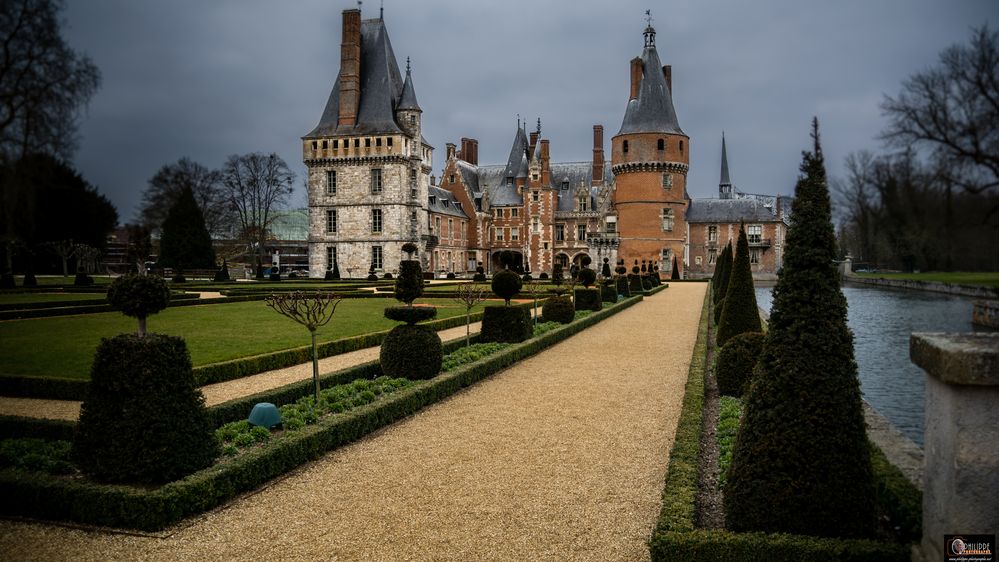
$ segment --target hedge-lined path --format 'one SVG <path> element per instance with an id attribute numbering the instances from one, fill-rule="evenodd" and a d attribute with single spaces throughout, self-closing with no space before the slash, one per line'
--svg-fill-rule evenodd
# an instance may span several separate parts
<path id="1" fill-rule="evenodd" d="M 309 362 L 201 387 L 208 406 L 219 404 L 238 398 L 258 393 L 312 377 L 312 364 Z M 7 415 L 73 421 L 78 420 L 81 402 L 76 401 L 7 397 L 0 396 L 0 415 Z M 380 347 L 375 346 L 327 357 L 319 361 L 319 373 L 329 373 L 378 359 Z M 443 342 L 465 337 L 467 327 L 463 326 L 437 331 Z M 472 333 L 479 332 L 481 325 L 481 321 L 470 324 Z"/>
<path id="2" fill-rule="evenodd" d="M 663 480 L 679 414 L 706 284 L 674 283 L 669 289 L 433 406 L 305 466 L 269 487 L 178 527 L 166 538 L 106 534 L 43 524 L 9 521 L 0 522 L 0 550 L 11 560 L 99 559 L 103 560 L 166 559 L 242 560 L 247 559 L 397 560 L 401 559 L 524 560 L 554 559 L 637 560 L 649 558 L 646 543 L 658 513 Z"/>

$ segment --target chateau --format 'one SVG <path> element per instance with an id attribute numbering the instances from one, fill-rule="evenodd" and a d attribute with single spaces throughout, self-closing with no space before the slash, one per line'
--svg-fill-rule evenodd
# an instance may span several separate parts
<path id="1" fill-rule="evenodd" d="M 533 273 L 550 272 L 557 262 L 567 269 L 588 254 L 598 269 L 603 260 L 655 265 L 668 277 L 674 262 L 684 277 L 711 276 L 719 249 L 738 236 L 739 223 L 746 223 L 755 275 L 772 276 L 779 267 L 790 206 L 787 198 L 742 194 L 730 182 L 724 137 L 719 199 L 691 199 L 687 192 L 690 140 L 680 127 L 672 99 L 671 67 L 660 62 L 652 26 L 646 26 L 641 56 L 630 60 L 630 93 L 621 127 L 611 139 L 611 162 L 605 162 L 603 125 L 594 125 L 592 160 L 579 162 L 552 162 L 550 140 L 541 137 L 541 120 L 529 134 L 526 123 L 517 123 L 506 163 L 479 165 L 477 139 L 462 138 L 460 147 L 448 142 L 439 184 L 432 174 L 434 149 L 421 134 L 422 111 L 417 100 L 408 59 L 404 78 L 400 71 L 382 18 L 363 20 L 359 9 L 344 10 L 340 70 L 318 125 L 302 139 L 308 175 L 310 277 L 320 277 L 337 262 L 341 274 L 352 277 L 395 271 L 404 242 L 417 243 L 425 270 L 463 275 L 481 266 L 489 273 L 497 268 L 499 251 L 513 251 L 516 269 Z"/>

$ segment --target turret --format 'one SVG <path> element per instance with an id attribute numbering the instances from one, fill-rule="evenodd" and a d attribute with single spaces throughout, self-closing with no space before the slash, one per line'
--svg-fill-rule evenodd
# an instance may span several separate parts
<path id="1" fill-rule="evenodd" d="M 419 142 L 421 129 L 421 118 L 422 110 L 418 104 L 412 79 L 410 60 L 407 56 L 406 76 L 405 80 L 399 101 L 396 107 L 396 120 L 404 131 Z"/>

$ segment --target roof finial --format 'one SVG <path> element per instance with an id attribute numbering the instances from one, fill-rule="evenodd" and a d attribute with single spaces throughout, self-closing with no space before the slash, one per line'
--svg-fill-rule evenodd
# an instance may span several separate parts
<path id="1" fill-rule="evenodd" d="M 521 122 L 520 115 L 521 114 L 517 113 L 517 125 L 518 131 L 521 127 Z"/>
<path id="2" fill-rule="evenodd" d="M 379 19 L 384 19 L 384 0 L 381 0 L 380 5 Z"/>
<path id="3" fill-rule="evenodd" d="M 645 47 L 651 47 L 655 45 L 655 30 L 652 25 L 653 19 L 651 15 L 651 10 L 645 10 L 647 26 L 644 32 L 645 42 Z"/>
<path id="4" fill-rule="evenodd" d="M 406 66 L 407 75 L 409 75 L 411 71 L 410 61 L 410 57 L 408 56 L 407 55 Z"/>
<path id="5" fill-rule="evenodd" d="M 358 10 L 360 11 L 362 7 L 362 0 L 357 0 Z"/>
<path id="6" fill-rule="evenodd" d="M 541 130 L 541 120 L 539 116 L 537 119 L 537 133 L 540 134 Z"/>

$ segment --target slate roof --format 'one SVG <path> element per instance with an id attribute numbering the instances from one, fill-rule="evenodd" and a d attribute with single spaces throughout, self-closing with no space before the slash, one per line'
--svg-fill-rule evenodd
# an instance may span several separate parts
<path id="1" fill-rule="evenodd" d="M 407 68 L 405 80 L 399 102 L 396 108 L 398 110 L 418 110 L 422 111 L 417 101 L 411 75 L 411 71 L 409 67 L 408 58 L 407 61 Z"/>
<path id="2" fill-rule="evenodd" d="M 645 46 L 641 58 L 643 69 L 643 76 L 641 80 L 637 97 L 633 100 L 629 100 L 621 128 L 617 134 L 643 133 L 643 132 L 684 134 L 679 125 L 669 89 L 662 71 L 662 65 L 653 42 Z"/>
<path id="3" fill-rule="evenodd" d="M 428 204 L 429 211 L 442 214 L 464 218 L 468 218 L 468 216 L 461 207 L 450 192 L 444 189 L 434 186 L 430 186 L 428 192 L 429 197 Z"/>
<path id="4" fill-rule="evenodd" d="M 715 198 L 708 198 L 704 199 L 692 199 L 686 214 L 687 223 L 727 223 L 750 222 L 773 222 L 779 220 L 774 207 L 754 198 L 719 199 Z"/>
<path id="5" fill-rule="evenodd" d="M 597 188 L 591 186 L 592 172 L 592 162 L 588 161 L 578 162 L 550 163 L 552 186 L 557 190 L 558 200 L 556 211 L 575 211 L 575 194 L 581 182 L 590 190 L 590 202 L 589 209 L 593 210 L 596 205 Z M 605 174 L 604 181 L 609 185 L 613 178 L 610 165 L 604 165 Z M 568 189 L 562 189 L 563 183 L 568 180 Z"/>
<path id="6" fill-rule="evenodd" d="M 401 129 L 395 121 L 395 108 L 401 98 L 404 84 L 383 20 L 374 19 L 361 21 L 361 56 L 360 97 L 356 126 L 338 126 L 340 79 L 338 75 L 319 123 L 305 138 L 311 138 L 337 134 L 385 134 L 400 133 Z M 415 103 L 415 92 L 412 99 Z"/>
<path id="7" fill-rule="evenodd" d="M 502 165 L 478 166 L 478 184 L 481 192 L 487 192 L 491 206 L 519 206 L 523 204 L 522 195 L 517 192 L 515 180 L 511 185 L 508 181 L 507 166 Z"/>

